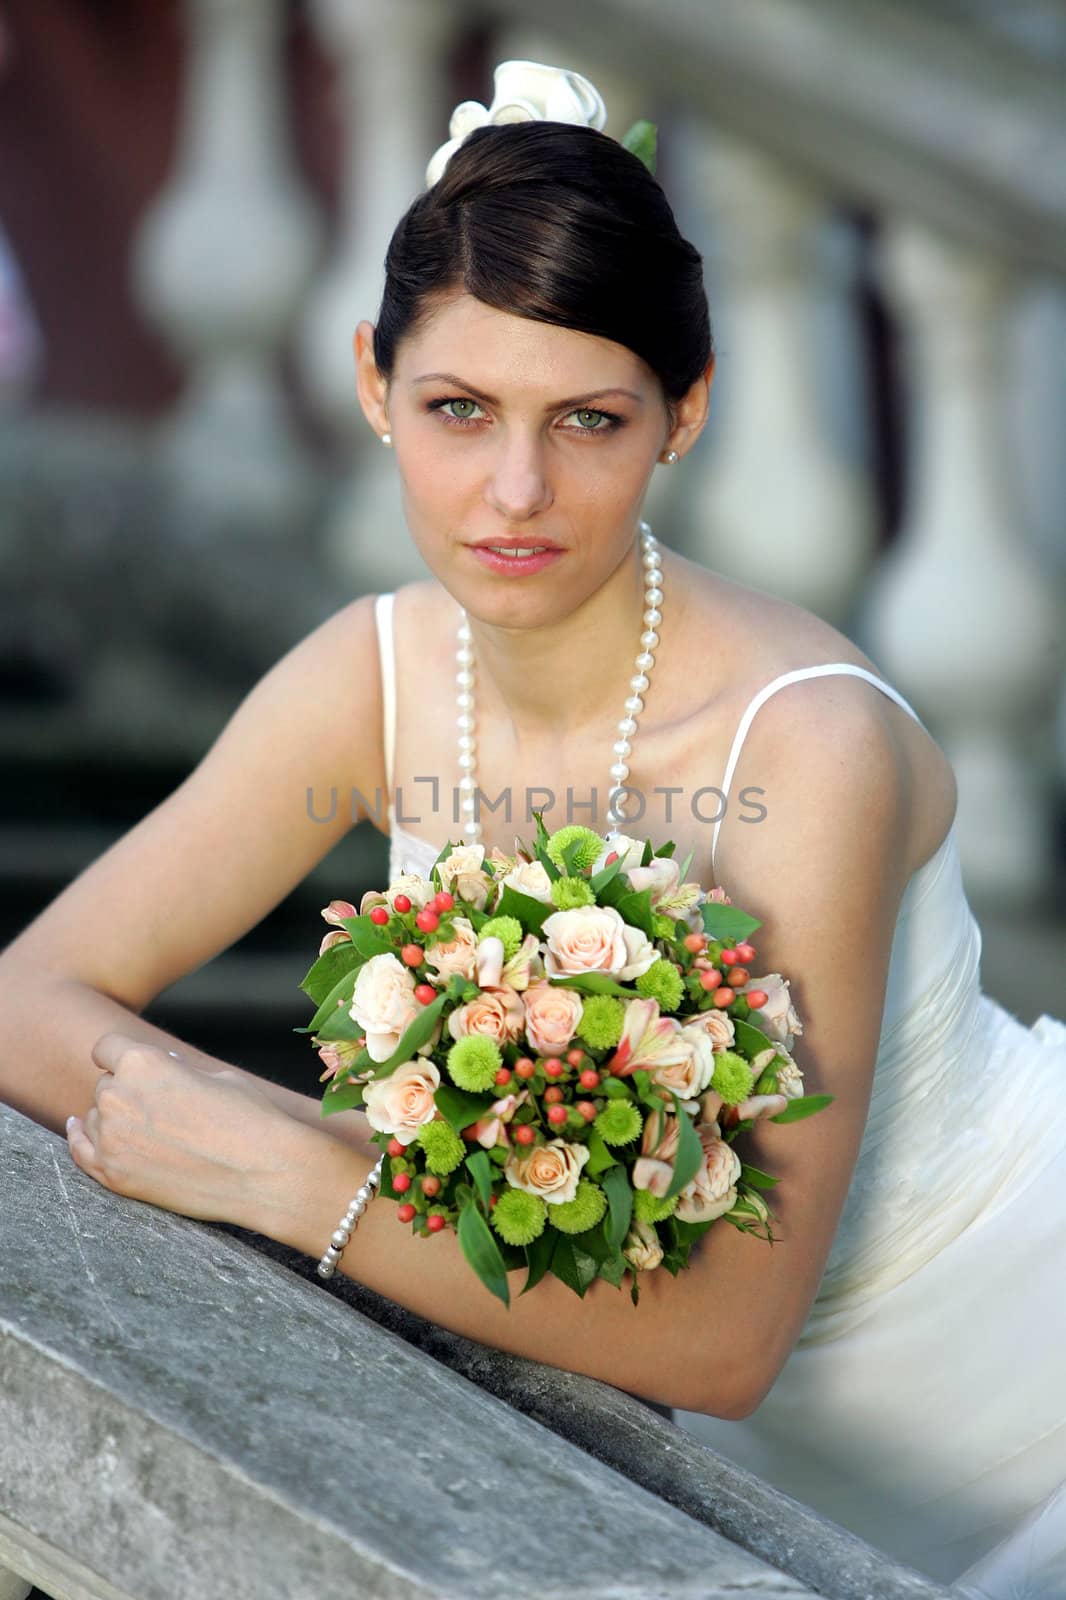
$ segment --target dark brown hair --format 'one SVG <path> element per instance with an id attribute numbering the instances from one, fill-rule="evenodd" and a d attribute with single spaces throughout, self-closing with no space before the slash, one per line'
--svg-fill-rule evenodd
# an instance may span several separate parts
<path id="1" fill-rule="evenodd" d="M 635 352 L 659 377 L 667 402 L 679 400 L 704 370 L 714 350 L 700 254 L 682 235 L 662 188 L 643 162 L 616 140 L 594 129 L 540 121 L 480 128 L 469 135 L 451 157 L 441 179 L 413 202 L 395 229 L 386 256 L 386 283 L 374 340 L 376 366 L 391 379 L 398 343 L 430 315 L 440 297 L 462 291 L 499 310 L 610 339 Z"/>

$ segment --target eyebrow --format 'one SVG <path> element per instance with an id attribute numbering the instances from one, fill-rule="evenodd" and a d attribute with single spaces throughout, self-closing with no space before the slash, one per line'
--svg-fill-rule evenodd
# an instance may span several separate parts
<path id="1" fill-rule="evenodd" d="M 545 412 L 550 412 L 565 406 L 575 406 L 591 399 L 616 395 L 628 397 L 639 404 L 644 404 L 644 398 L 637 392 L 621 387 L 594 388 L 581 394 L 551 402 L 545 406 Z M 416 385 L 432 382 L 446 382 L 466 391 L 478 400 L 494 406 L 500 404 L 498 399 L 478 389 L 457 375 L 444 372 L 435 372 L 421 375 L 413 380 Z"/>

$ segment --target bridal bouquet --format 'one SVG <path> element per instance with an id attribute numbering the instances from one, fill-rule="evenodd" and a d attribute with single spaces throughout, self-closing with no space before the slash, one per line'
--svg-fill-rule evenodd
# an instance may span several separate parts
<path id="1" fill-rule="evenodd" d="M 581 1297 L 597 1276 L 618 1288 L 628 1267 L 636 1305 L 639 1274 L 661 1265 L 674 1274 L 687 1265 L 691 1246 L 718 1218 L 773 1243 L 766 1193 L 777 1180 L 738 1157 L 733 1142 L 762 1116 L 783 1124 L 819 1111 L 833 1097 L 807 1094 L 789 1047 L 803 1028 L 781 974 L 752 979 L 750 935 L 761 925 L 718 890 L 706 893 L 673 860 L 674 845 L 617 837 L 611 845 L 590 829 L 573 824 L 548 834 L 538 812 L 536 843 L 509 856 L 480 845 L 445 845 L 427 879 L 408 873 L 355 905 L 335 900 L 321 914 L 332 927 L 301 986 L 318 1008 L 307 1029 L 325 1067 L 323 1114 L 361 1106 L 384 1152 L 380 1192 L 398 1202 L 396 1217 L 424 1237 L 455 1226 L 464 1255 L 488 1289 L 509 1306 L 508 1271 L 527 1268 L 523 1294 L 550 1271 Z"/>

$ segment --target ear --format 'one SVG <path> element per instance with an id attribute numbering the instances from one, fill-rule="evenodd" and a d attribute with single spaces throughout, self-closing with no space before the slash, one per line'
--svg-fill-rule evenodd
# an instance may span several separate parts
<path id="1" fill-rule="evenodd" d="M 353 338 L 353 350 L 355 358 L 357 391 L 362 409 L 370 425 L 379 437 L 388 430 L 390 425 L 387 413 L 387 381 L 377 368 L 374 356 L 374 327 L 368 320 L 359 322 Z"/>
<path id="2" fill-rule="evenodd" d="M 682 456 L 691 448 L 703 430 L 708 417 L 710 392 L 717 359 L 712 355 L 700 377 L 696 379 L 684 396 L 673 405 L 673 425 L 662 446 L 663 453 L 672 449 Z"/>

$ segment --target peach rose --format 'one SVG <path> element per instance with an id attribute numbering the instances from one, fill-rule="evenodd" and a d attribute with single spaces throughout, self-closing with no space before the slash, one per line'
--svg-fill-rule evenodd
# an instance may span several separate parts
<path id="1" fill-rule="evenodd" d="M 550 889 L 551 881 L 542 863 L 538 859 L 531 862 L 520 861 L 498 879 L 502 891 L 502 886 L 508 886 L 519 892 L 544 904 L 552 904 Z"/>
<path id="2" fill-rule="evenodd" d="M 554 986 L 546 982 L 540 982 L 527 987 L 520 999 L 525 1015 L 525 1029 L 531 1048 L 541 1055 L 560 1056 L 569 1046 L 580 1025 L 583 1001 L 581 996 L 576 990 Z"/>
<path id="3" fill-rule="evenodd" d="M 448 1016 L 448 1028 L 454 1040 L 473 1035 L 488 1037 L 502 1049 L 509 1042 L 516 1042 L 521 1036 L 526 1021 L 522 1000 L 514 991 L 507 988 L 484 989 L 474 1000 L 455 1007 Z"/>
<path id="4" fill-rule="evenodd" d="M 539 1196 L 549 1204 L 571 1201 L 575 1196 L 581 1171 L 590 1154 L 588 1146 L 580 1142 L 566 1143 L 561 1140 L 552 1140 L 543 1145 L 524 1148 L 521 1154 L 512 1151 L 502 1169 L 507 1180 L 512 1186 Z"/>
<path id="5" fill-rule="evenodd" d="M 451 976 L 457 974 L 471 981 L 475 981 L 477 966 L 478 938 L 468 918 L 457 916 L 453 920 L 454 938 L 449 941 L 439 941 L 426 948 L 425 961 L 435 972 L 436 980 L 441 987 L 446 987 Z"/>
<path id="6" fill-rule="evenodd" d="M 610 906 L 589 905 L 550 914 L 542 923 L 542 935 L 546 941 L 545 968 L 549 977 L 596 972 L 603 973 L 623 981 L 641 976 L 660 957 L 658 952 L 642 931 L 625 923 L 617 909 Z"/>
<path id="7" fill-rule="evenodd" d="M 709 1085 L 714 1073 L 714 1055 L 710 1038 L 703 1028 L 688 1025 L 680 1029 L 677 1042 L 688 1047 L 685 1058 L 659 1063 L 652 1069 L 651 1080 L 662 1088 L 671 1090 L 684 1102 L 693 1102 Z M 689 1109 L 695 1109 L 694 1103 Z"/>
<path id="8" fill-rule="evenodd" d="M 375 1062 L 385 1061 L 395 1051 L 404 1032 L 422 1009 L 414 996 L 415 981 L 411 971 L 391 951 L 370 957 L 360 969 L 355 984 L 349 1015 L 366 1033 L 366 1049 Z"/>
<path id="9" fill-rule="evenodd" d="M 628 1232 L 621 1251 L 634 1271 L 650 1270 L 660 1265 L 664 1253 L 655 1228 L 650 1224 L 635 1218 Z"/>
<path id="10" fill-rule="evenodd" d="M 465 900 L 480 910 L 484 909 L 494 882 L 490 874 L 483 869 L 485 850 L 482 844 L 456 847 L 437 869 L 442 888 Z"/>
<path id="11" fill-rule="evenodd" d="M 735 1028 L 733 1018 L 725 1012 L 717 1009 L 712 1009 L 705 1012 L 686 1017 L 681 1019 L 686 1026 L 700 1027 L 708 1036 L 715 1051 L 731 1050 L 735 1041 Z"/>
<path id="12" fill-rule="evenodd" d="M 364 1105 L 368 1122 L 375 1130 L 392 1135 L 402 1144 L 409 1145 L 417 1136 L 421 1126 L 434 1119 L 436 1112 L 434 1094 L 440 1083 L 440 1071 L 431 1061 L 410 1060 L 401 1064 L 388 1076 L 366 1084 L 363 1090 Z"/>
<path id="13" fill-rule="evenodd" d="M 790 981 L 779 974 L 774 973 L 758 978 L 752 978 L 738 990 L 742 994 L 759 988 L 767 993 L 767 1000 L 764 1006 L 752 1012 L 750 1020 L 768 1038 L 783 1046 L 787 1051 L 791 1049 L 794 1034 L 802 1035 L 803 1027 L 800 1018 L 792 1004 L 789 991 Z"/>
<path id="14" fill-rule="evenodd" d="M 741 1162 L 732 1146 L 720 1138 L 720 1130 L 717 1124 L 710 1126 L 704 1124 L 695 1128 L 704 1152 L 703 1163 L 695 1175 L 679 1194 L 677 1207 L 674 1214 L 681 1221 L 694 1223 L 715 1219 L 731 1208 L 737 1199 L 736 1183 L 741 1173 Z"/>

